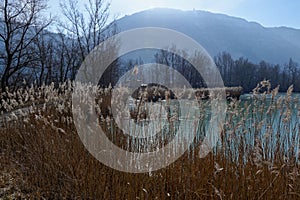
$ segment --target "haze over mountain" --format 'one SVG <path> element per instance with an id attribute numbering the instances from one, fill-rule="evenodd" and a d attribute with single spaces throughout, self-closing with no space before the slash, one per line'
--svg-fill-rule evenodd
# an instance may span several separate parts
<path id="1" fill-rule="evenodd" d="M 222 14 L 216 14 L 204 11 L 192 10 L 194 11 L 183 11 L 174 9 L 156 8 L 129 15 L 121 18 L 116 22 L 120 31 L 124 31 L 130 29 L 150 26 L 153 27 L 160 27 L 173 29 L 183 33 L 191 37 L 201 44 L 209 53 L 211 56 L 215 56 L 224 51 L 228 52 L 235 58 L 244 57 L 254 62 L 259 62 L 263 60 L 275 64 L 283 64 L 287 62 L 291 58 L 300 64 L 300 30 L 286 27 L 281 27 L 267 28 L 255 22 L 249 22 L 241 18 L 233 17 Z"/>

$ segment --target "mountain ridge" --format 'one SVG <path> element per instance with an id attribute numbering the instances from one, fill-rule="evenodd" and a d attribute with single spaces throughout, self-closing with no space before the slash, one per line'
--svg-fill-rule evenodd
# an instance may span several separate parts
<path id="1" fill-rule="evenodd" d="M 133 28 L 150 27 L 156 27 L 169 28 L 184 33 L 197 41 L 208 51 L 211 56 L 216 56 L 220 53 L 225 51 L 229 53 L 235 58 L 244 57 L 254 62 L 259 62 L 263 60 L 275 64 L 283 64 L 288 62 L 290 57 L 300 64 L 300 29 L 296 29 L 291 27 L 265 27 L 258 23 L 244 19 L 239 17 L 235 17 L 224 14 L 214 13 L 208 11 L 194 10 L 185 11 L 177 9 L 161 8 L 153 8 L 122 17 L 116 21 L 117 26 L 122 32 Z"/>

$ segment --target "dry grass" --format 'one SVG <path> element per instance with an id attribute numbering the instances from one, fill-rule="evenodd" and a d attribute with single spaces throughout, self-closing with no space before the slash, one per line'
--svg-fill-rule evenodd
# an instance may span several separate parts
<path id="1" fill-rule="evenodd" d="M 59 94 L 58 90 L 46 87 L 41 90 L 48 94 L 43 96 L 48 101 L 56 100 L 60 95 L 64 96 L 63 101 L 58 101 L 50 106 L 35 106 L 27 116 L 18 116 L 14 121 L 6 122 L 0 130 L 1 162 L 0 198 L 6 199 L 23 198 L 70 199 L 296 199 L 300 199 L 299 140 L 299 101 L 293 98 L 291 87 L 284 97 L 277 98 L 277 89 L 273 90 L 271 99 L 267 99 L 265 94 L 256 95 L 265 85 L 260 85 L 254 91 L 256 98 L 248 102 L 232 101 L 228 104 L 226 120 L 221 135 L 221 139 L 214 151 L 204 158 L 200 159 L 198 155 L 199 150 L 197 145 L 189 150 L 179 159 L 166 168 L 153 172 L 138 174 L 134 174 L 116 171 L 102 164 L 89 154 L 80 140 L 72 120 L 71 106 L 70 101 L 71 83 L 61 86 L 63 94 Z"/>

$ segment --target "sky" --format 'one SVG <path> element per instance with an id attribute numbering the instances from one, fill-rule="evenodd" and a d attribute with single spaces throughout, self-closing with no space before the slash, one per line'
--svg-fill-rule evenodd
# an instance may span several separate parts
<path id="1" fill-rule="evenodd" d="M 271 27 L 286 26 L 300 29 L 300 0 L 110 0 L 111 5 L 110 12 L 112 18 L 119 18 L 125 15 L 133 14 L 133 13 L 144 10 L 157 7 L 163 7 L 174 8 L 184 10 L 203 10 L 216 13 L 220 13 L 243 18 L 249 21 L 255 21 L 267 27 Z M 49 0 L 49 5 L 51 13 L 60 15 L 59 0 Z M 88 0 L 79 0 L 81 3 Z"/>

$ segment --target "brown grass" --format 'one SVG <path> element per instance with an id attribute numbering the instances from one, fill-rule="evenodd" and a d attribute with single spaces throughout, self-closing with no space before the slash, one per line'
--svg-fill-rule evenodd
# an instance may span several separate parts
<path id="1" fill-rule="evenodd" d="M 288 93 L 283 100 L 277 99 L 272 103 L 264 99 L 263 95 L 249 104 L 244 104 L 240 101 L 229 102 L 226 120 L 218 147 L 214 151 L 202 159 L 198 157 L 199 150 L 197 146 L 184 154 L 181 158 L 167 167 L 153 172 L 138 174 L 120 172 L 107 167 L 90 155 L 81 142 L 72 121 L 70 107 L 66 107 L 63 111 L 58 111 L 55 105 L 39 111 L 17 121 L 8 123 L 0 129 L 1 163 L 0 198 L 7 199 L 13 198 L 80 199 L 300 199 L 300 173 L 298 159 L 295 149 L 299 143 L 299 124 L 294 125 L 289 117 L 289 107 L 294 106 L 299 107 Z M 275 123 L 274 119 L 277 112 L 281 113 L 279 121 Z M 282 130 L 293 130 L 290 137 Z M 275 126 L 280 128 L 275 130 Z M 269 125 L 269 129 L 265 128 Z"/>

